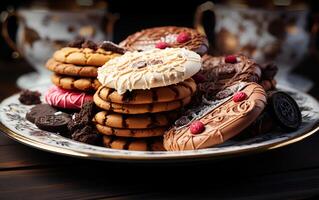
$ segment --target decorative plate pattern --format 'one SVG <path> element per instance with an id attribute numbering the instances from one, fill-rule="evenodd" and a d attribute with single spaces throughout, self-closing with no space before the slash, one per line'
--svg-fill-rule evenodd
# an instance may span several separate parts
<path id="1" fill-rule="evenodd" d="M 273 132 L 240 141 L 236 141 L 230 140 L 219 146 L 212 148 L 197 150 L 192 150 L 177 152 L 164 152 L 157 151 L 153 152 L 141 151 L 118 150 L 95 146 L 77 142 L 54 133 L 39 130 L 36 126 L 25 119 L 25 115 L 31 106 L 21 105 L 18 100 L 19 94 L 16 94 L 4 100 L 0 105 L 0 116 L 1 122 L 0 129 L 10 137 L 24 144 L 40 149 L 56 153 L 72 156 L 93 159 L 124 161 L 141 161 L 145 162 L 160 161 L 181 161 L 199 159 L 213 159 L 217 157 L 236 155 L 243 153 L 263 151 L 276 148 L 296 142 L 309 136 L 319 130 L 319 103 L 312 97 L 302 92 L 282 87 L 278 87 L 282 90 L 289 93 L 297 102 L 302 112 L 302 125 L 298 131 L 286 133 Z M 43 93 L 48 87 L 42 86 L 32 90 L 37 90 Z"/>

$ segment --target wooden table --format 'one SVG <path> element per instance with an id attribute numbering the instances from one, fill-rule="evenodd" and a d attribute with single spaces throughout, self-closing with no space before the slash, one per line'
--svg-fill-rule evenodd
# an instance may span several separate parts
<path id="1" fill-rule="evenodd" d="M 182 164 L 137 164 L 104 162 L 79 159 L 56 155 L 31 148 L 18 143 L 8 138 L 0 132 L 0 199 L 115 199 L 200 199 L 204 198 L 213 199 L 301 199 L 309 198 L 319 199 L 319 133 L 314 135 L 300 142 L 281 148 L 262 153 L 213 161 Z M 6 73 L 9 77 L 0 81 L 1 99 L 18 90 L 14 85 L 15 78 L 31 69 L 22 68 L 18 70 L 12 66 L 6 70 L 1 63 L 0 74 Z M 16 63 L 16 67 L 22 63 Z"/>

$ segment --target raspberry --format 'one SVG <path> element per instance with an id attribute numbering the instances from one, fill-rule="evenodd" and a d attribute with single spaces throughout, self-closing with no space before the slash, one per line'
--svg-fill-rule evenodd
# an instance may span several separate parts
<path id="1" fill-rule="evenodd" d="M 184 43 L 190 40 L 191 38 L 190 34 L 186 32 L 181 32 L 177 37 L 177 39 L 176 39 L 178 43 Z"/>
<path id="2" fill-rule="evenodd" d="M 237 57 L 234 55 L 229 55 L 225 57 L 225 62 L 228 63 L 232 63 L 233 64 L 237 62 Z"/>
<path id="3" fill-rule="evenodd" d="M 192 122 L 190 126 L 190 130 L 192 134 L 198 134 L 202 133 L 205 129 L 205 128 L 204 124 L 200 121 L 195 121 L 193 122 Z"/>
<path id="4" fill-rule="evenodd" d="M 247 97 L 246 93 L 242 92 L 238 92 L 234 94 L 233 97 L 233 101 L 235 102 L 239 102 L 245 100 Z"/>
<path id="5" fill-rule="evenodd" d="M 158 42 L 155 46 L 156 48 L 160 49 L 164 49 L 170 46 L 169 45 L 169 44 L 165 42 Z"/>

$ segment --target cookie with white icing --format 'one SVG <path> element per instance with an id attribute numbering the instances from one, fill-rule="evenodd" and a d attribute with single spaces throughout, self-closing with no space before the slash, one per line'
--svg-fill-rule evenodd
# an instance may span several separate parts
<path id="1" fill-rule="evenodd" d="M 126 52 L 124 55 L 111 59 L 98 69 L 98 79 L 102 85 L 106 86 L 106 87 L 115 89 L 120 94 L 124 94 L 125 92 L 140 89 L 147 89 L 166 86 L 178 83 L 190 78 L 200 70 L 201 66 L 201 56 L 194 52 L 183 48 L 167 48 L 165 49 L 156 49 L 140 52 Z"/>

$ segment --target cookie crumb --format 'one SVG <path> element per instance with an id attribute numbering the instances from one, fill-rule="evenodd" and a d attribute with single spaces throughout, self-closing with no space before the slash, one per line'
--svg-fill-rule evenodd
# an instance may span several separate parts
<path id="1" fill-rule="evenodd" d="M 41 93 L 37 91 L 23 90 L 22 90 L 21 94 L 20 92 L 19 100 L 22 104 L 27 105 L 32 105 L 41 104 L 41 100 L 40 99 Z"/>

